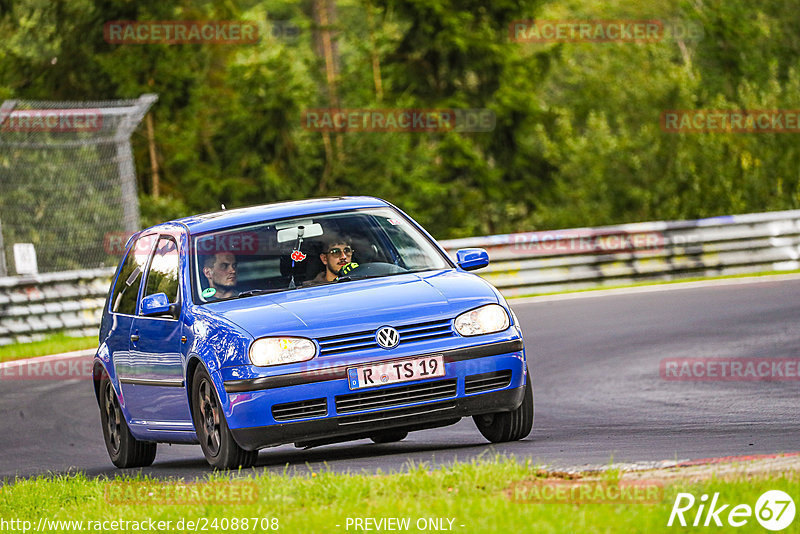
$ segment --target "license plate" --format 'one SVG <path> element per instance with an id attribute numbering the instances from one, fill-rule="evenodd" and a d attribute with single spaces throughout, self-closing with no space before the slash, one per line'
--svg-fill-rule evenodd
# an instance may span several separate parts
<path id="1" fill-rule="evenodd" d="M 386 363 L 362 366 L 348 369 L 348 382 L 350 390 L 380 386 L 396 383 L 412 381 L 445 376 L 445 369 L 443 356 L 437 356 L 425 357 L 394 361 Z"/>

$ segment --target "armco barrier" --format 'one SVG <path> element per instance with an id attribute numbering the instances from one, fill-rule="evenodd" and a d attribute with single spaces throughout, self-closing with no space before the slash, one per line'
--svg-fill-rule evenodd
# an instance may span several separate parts
<path id="1" fill-rule="evenodd" d="M 81 336 L 97 335 L 102 309 L 114 269 L 102 269 L 64 272 L 26 276 L 0 278 L 0 345 L 37 340 L 52 332 L 63 332 L 68 335 Z"/>
<path id="2" fill-rule="evenodd" d="M 800 210 L 718 217 L 693 221 L 653 222 L 613 226 L 498 235 L 441 241 L 451 255 L 459 248 L 479 247 L 488 249 L 491 261 L 488 267 L 477 272 L 510 297 L 646 281 L 800 269 Z M 0 345 L 36 340 L 51 332 L 64 331 L 73 335 L 96 335 L 113 268 L 46 274 L 26 277 L 0 278 Z"/>
<path id="3" fill-rule="evenodd" d="M 651 222 L 602 227 L 500 235 L 440 241 L 453 257 L 459 248 L 479 247 L 487 249 L 491 262 L 489 266 L 477 272 L 509 297 L 627 284 L 634 282 L 800 269 L 800 210 L 717 217 L 691 221 Z"/>

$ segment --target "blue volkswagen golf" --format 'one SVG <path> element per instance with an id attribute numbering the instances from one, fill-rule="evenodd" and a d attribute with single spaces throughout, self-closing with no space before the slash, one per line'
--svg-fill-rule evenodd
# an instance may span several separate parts
<path id="1" fill-rule="evenodd" d="M 501 294 L 482 278 L 468 272 L 488 265 L 488 254 L 482 249 L 459 249 L 455 264 L 425 230 L 403 212 L 383 200 L 366 196 L 279 203 L 194 216 L 154 226 L 132 236 L 113 280 L 104 310 L 94 365 L 94 384 L 107 449 L 113 464 L 120 468 L 150 465 L 154 461 L 157 443 L 198 443 L 213 468 L 252 467 L 261 448 L 290 443 L 304 447 L 368 438 L 379 444 L 402 440 L 412 431 L 451 425 L 471 415 L 480 433 L 491 442 L 519 441 L 532 431 L 533 397 L 520 326 Z"/>

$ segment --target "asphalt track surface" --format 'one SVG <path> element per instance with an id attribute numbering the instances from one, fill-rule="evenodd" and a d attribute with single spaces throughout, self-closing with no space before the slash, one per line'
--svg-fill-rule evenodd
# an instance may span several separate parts
<path id="1" fill-rule="evenodd" d="M 487 444 L 469 418 L 449 427 L 413 433 L 400 443 L 377 445 L 365 440 L 304 450 L 288 445 L 261 451 L 255 470 L 302 472 L 329 468 L 335 471 L 369 472 L 407 469 L 408 461 L 435 465 L 504 453 L 557 467 L 626 462 L 690 459 L 735 455 L 780 453 L 800 450 L 800 381 L 669 381 L 662 379 L 658 368 L 663 358 L 735 357 L 797 358 L 800 345 L 800 280 L 788 280 L 551 300 L 512 304 L 523 326 L 535 395 L 535 421 L 533 434 L 523 441 L 500 445 Z M 97 406 L 88 380 L 0 380 L 0 480 L 52 473 L 83 471 L 90 476 L 113 476 L 140 470 L 117 470 L 109 461 L 103 442 Z M 156 462 L 141 472 L 160 478 L 182 477 L 190 480 L 210 473 L 199 446 L 159 445 Z"/>

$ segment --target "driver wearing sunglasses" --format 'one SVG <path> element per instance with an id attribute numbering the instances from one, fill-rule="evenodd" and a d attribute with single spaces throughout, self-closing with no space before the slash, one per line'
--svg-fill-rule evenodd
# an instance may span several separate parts
<path id="1" fill-rule="evenodd" d="M 354 250 L 349 239 L 342 237 L 336 237 L 327 241 L 324 249 L 320 255 L 320 259 L 325 266 L 325 270 L 319 273 L 312 281 L 318 283 L 332 282 L 336 280 L 340 273 L 341 269 L 352 261 L 352 257 Z"/>

